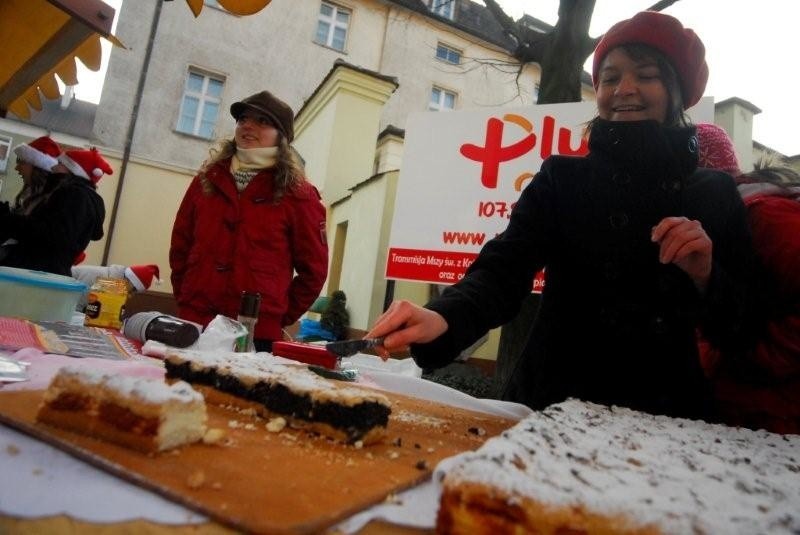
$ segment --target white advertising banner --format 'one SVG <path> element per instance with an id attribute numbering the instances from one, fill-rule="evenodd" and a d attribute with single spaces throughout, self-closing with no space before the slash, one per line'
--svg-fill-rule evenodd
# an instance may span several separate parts
<path id="1" fill-rule="evenodd" d="M 587 142 L 582 136 L 584 124 L 596 114 L 595 102 L 532 106 L 521 108 L 491 108 L 462 111 L 417 113 L 410 116 L 406 128 L 404 157 L 399 179 L 386 268 L 386 278 L 443 284 L 451 284 L 459 280 L 485 243 L 506 228 L 512 209 L 522 190 L 533 178 L 544 160 L 551 155 L 581 155 L 587 153 Z M 713 122 L 713 99 L 707 96 L 689 112 L 694 122 Z M 542 282 L 541 274 L 534 283 L 534 290 L 538 290 Z"/>

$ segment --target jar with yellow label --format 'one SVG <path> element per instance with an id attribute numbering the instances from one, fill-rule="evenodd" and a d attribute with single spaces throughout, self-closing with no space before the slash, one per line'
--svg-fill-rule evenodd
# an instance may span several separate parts
<path id="1" fill-rule="evenodd" d="M 122 325 L 122 318 L 130 291 L 129 283 L 125 279 L 109 278 L 97 278 L 89 289 L 87 297 L 87 303 L 84 309 L 85 318 L 84 324 L 88 326 L 105 327 L 119 329 Z"/>

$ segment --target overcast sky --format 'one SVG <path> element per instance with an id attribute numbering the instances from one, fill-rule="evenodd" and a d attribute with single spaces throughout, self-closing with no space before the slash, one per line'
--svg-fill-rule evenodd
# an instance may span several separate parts
<path id="1" fill-rule="evenodd" d="M 800 68 L 797 61 L 800 26 L 800 0 L 680 0 L 663 12 L 674 15 L 699 35 L 706 45 L 710 76 L 705 95 L 714 97 L 717 102 L 732 97 L 745 99 L 763 111 L 754 117 L 754 140 L 787 155 L 800 155 L 798 96 L 800 92 Z M 597 0 L 590 32 L 592 36 L 600 35 L 614 23 L 652 5 L 656 0 Z M 510 16 L 518 19 L 524 12 L 553 25 L 557 19 L 558 0 L 498 0 Z M 92 73 L 79 65 L 79 83 L 75 90 L 78 98 L 98 103 L 110 45 L 102 39 L 104 52 L 101 73 Z M 118 10 L 122 0 L 103 0 Z"/>
<path id="2" fill-rule="evenodd" d="M 800 24 L 800 0 L 680 0 L 662 12 L 678 17 L 685 26 L 693 29 L 705 43 L 710 74 L 705 96 L 713 96 L 717 102 L 733 97 L 745 99 L 763 111 L 754 118 L 753 139 L 788 156 L 800 154 L 800 144 L 798 100 L 800 93 L 800 68 L 798 63 Z M 597 36 L 605 32 L 612 24 L 654 4 L 656 0 L 596 0 L 590 35 Z M 519 18 L 524 12 L 553 25 L 557 20 L 558 0 L 497 0 L 514 19 Z"/>

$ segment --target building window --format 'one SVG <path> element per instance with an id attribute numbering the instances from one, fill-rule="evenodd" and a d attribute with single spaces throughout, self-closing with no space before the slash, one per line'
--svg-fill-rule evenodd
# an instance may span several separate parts
<path id="1" fill-rule="evenodd" d="M 320 9 L 316 34 L 315 38 L 315 42 L 322 45 L 327 46 L 340 51 L 344 51 L 350 15 L 350 11 L 338 6 L 322 1 Z"/>
<path id="2" fill-rule="evenodd" d="M 436 50 L 436 58 L 449 63 L 457 65 L 460 64 L 461 58 L 461 52 L 455 49 L 443 44 L 439 43 Z"/>
<path id="3" fill-rule="evenodd" d="M 6 173 L 7 165 L 11 150 L 12 138 L 5 136 L 0 136 L 0 173 Z"/>
<path id="4" fill-rule="evenodd" d="M 454 8 L 455 0 L 430 0 L 429 2 L 430 10 L 435 13 L 445 18 L 452 20 L 454 19 Z"/>
<path id="5" fill-rule="evenodd" d="M 213 138 L 220 105 L 222 90 L 224 83 L 222 79 L 190 70 L 186 82 L 178 122 L 177 131 L 209 139 Z"/>
<path id="6" fill-rule="evenodd" d="M 456 94 L 454 93 L 434 86 L 431 91 L 430 101 L 428 106 L 428 110 L 437 111 L 453 110 L 455 108 Z"/>

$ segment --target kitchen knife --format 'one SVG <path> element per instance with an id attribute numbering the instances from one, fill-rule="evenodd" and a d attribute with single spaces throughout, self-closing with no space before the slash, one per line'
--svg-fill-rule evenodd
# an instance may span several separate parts
<path id="1" fill-rule="evenodd" d="M 384 338 L 383 337 L 376 338 L 353 340 L 349 340 L 330 342 L 325 345 L 326 350 L 341 358 L 351 356 L 357 353 L 378 345 L 382 345 Z"/>

